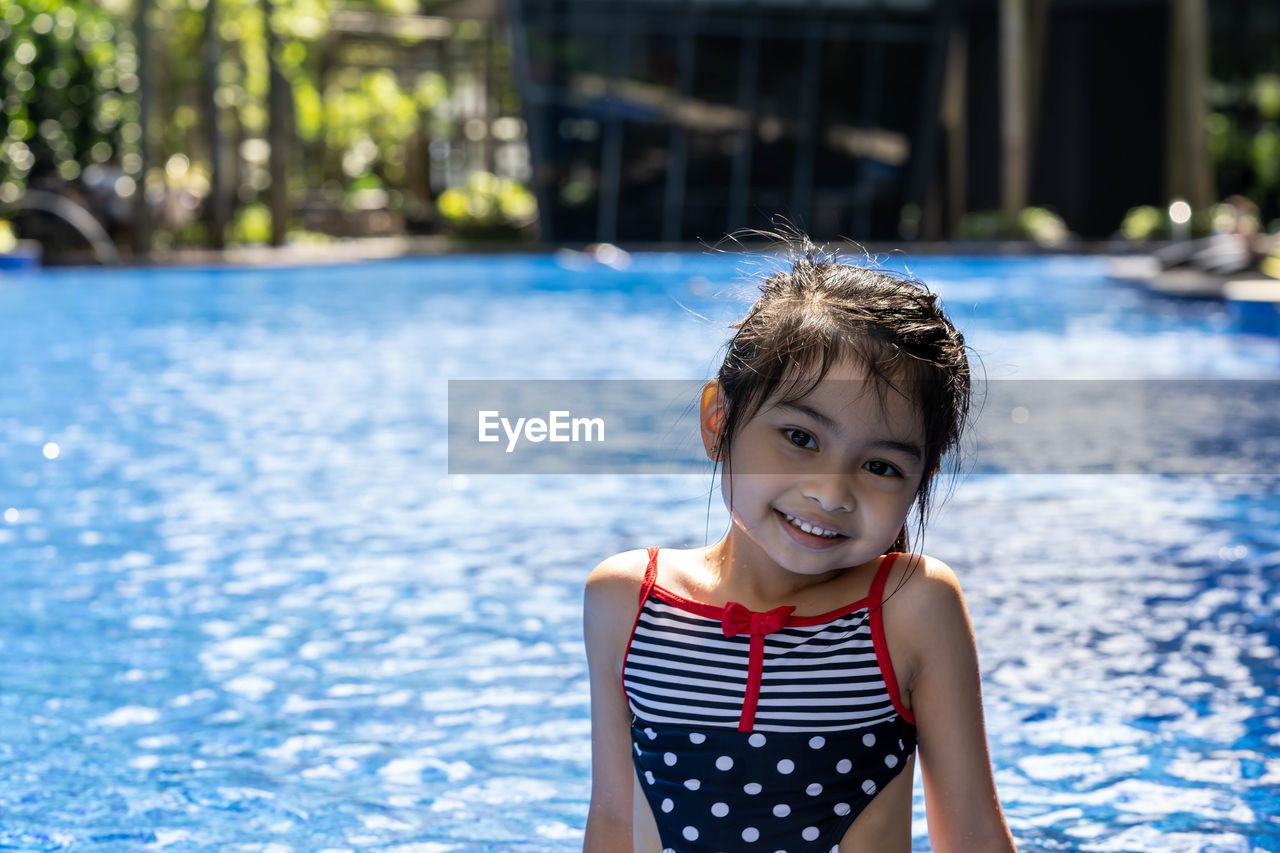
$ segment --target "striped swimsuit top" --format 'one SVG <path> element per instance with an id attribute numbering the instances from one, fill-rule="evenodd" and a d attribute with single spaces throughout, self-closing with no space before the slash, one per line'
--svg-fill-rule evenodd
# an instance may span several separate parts
<path id="1" fill-rule="evenodd" d="M 633 762 L 657 825 L 664 853 L 743 850 L 834 852 L 845 832 L 874 796 L 898 774 L 916 747 L 914 719 L 902 703 L 885 641 L 880 608 L 885 582 L 897 553 L 883 557 L 867 598 L 818 616 L 792 617 L 793 606 L 755 613 L 734 602 L 718 607 L 684 598 L 657 584 L 657 547 L 652 548 L 623 665 L 622 684 L 632 715 Z"/>

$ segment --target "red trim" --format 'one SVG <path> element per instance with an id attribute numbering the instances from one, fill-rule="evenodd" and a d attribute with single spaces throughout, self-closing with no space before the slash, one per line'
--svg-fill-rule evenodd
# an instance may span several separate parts
<path id="1" fill-rule="evenodd" d="M 647 549 L 650 558 L 639 593 L 637 611 L 626 646 L 622 663 L 620 678 L 624 696 L 626 699 L 625 682 L 625 672 L 627 660 L 636 629 L 639 621 L 644 602 L 656 585 L 658 546 L 652 546 Z"/>
<path id="2" fill-rule="evenodd" d="M 739 732 L 748 732 L 752 730 L 759 696 L 762 677 L 764 634 L 750 634 L 749 665 L 743 705 L 738 728 Z"/>
<path id="3" fill-rule="evenodd" d="M 693 613 L 717 620 L 722 620 L 725 605 L 712 605 L 687 598 L 655 584 L 652 589 L 653 596 L 667 603 Z M 857 601 L 834 610 L 811 616 L 789 616 L 784 627 L 806 627 L 826 623 L 868 606 L 871 597 L 867 596 Z"/>
<path id="4" fill-rule="evenodd" d="M 899 687 L 884 633 L 882 607 L 878 605 L 871 610 L 871 633 L 878 664 L 890 698 L 895 709 L 908 724 L 915 725 L 914 716 L 902 703 Z M 890 569 L 899 552 L 893 552 L 886 556 L 873 581 L 869 598 L 879 605 L 883 603 L 883 593 Z"/>
<path id="5" fill-rule="evenodd" d="M 644 603 L 651 595 L 667 603 L 698 615 L 722 621 L 726 605 L 711 605 L 681 596 L 657 584 L 657 563 L 659 547 L 647 548 L 650 558 L 639 592 L 637 613 L 629 636 L 622 664 L 620 680 L 625 698 L 625 672 L 631 646 Z M 878 606 L 870 610 L 871 634 L 878 665 L 893 707 L 908 724 L 915 725 L 913 713 L 903 705 L 896 676 L 884 634 L 882 608 Z M 884 590 L 890 570 L 899 552 L 891 552 L 883 558 L 872 583 L 868 596 L 837 609 L 813 616 L 803 617 L 789 616 L 783 626 L 811 626 L 825 623 L 868 606 L 870 602 L 882 603 Z M 752 729 L 762 681 L 764 634 L 751 634 L 749 664 L 743 706 L 738 727 L 739 731 L 746 732 Z"/>

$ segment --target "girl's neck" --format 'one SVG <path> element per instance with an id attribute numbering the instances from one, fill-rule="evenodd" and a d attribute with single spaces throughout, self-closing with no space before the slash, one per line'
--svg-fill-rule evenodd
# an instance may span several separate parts
<path id="1" fill-rule="evenodd" d="M 827 583 L 846 574 L 849 569 L 839 569 L 815 575 L 804 575 L 789 571 L 776 563 L 748 537 L 732 528 L 723 539 L 707 548 L 703 555 L 708 582 L 729 600 L 737 601 L 750 609 L 761 610 L 794 603 L 802 593 L 811 588 Z"/>

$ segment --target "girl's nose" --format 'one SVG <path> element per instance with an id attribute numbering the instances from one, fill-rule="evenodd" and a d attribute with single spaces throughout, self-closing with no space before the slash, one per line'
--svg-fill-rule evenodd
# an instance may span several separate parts
<path id="1" fill-rule="evenodd" d="M 856 501 L 849 478 L 838 474 L 824 474 L 813 476 L 804 483 L 801 488 L 804 495 L 816 502 L 824 512 L 852 511 L 856 505 Z"/>

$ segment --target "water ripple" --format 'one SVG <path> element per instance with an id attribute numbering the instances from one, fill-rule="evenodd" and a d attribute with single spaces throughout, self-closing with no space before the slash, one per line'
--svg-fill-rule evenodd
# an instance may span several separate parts
<path id="1" fill-rule="evenodd" d="M 581 635 L 581 581 L 602 555 L 647 544 L 699 545 L 723 526 L 722 504 L 705 477 L 469 477 L 448 474 L 443 439 L 448 378 L 700 378 L 711 373 L 725 320 L 740 308 L 710 295 L 736 286 L 733 260 L 642 254 L 629 272 L 564 269 L 548 258 L 380 264 L 356 287 L 350 270 L 58 272 L 0 285 L 0 360 L 8 393 L 0 396 L 0 538 L 6 594 L 0 601 L 0 845 L 24 849 L 567 851 L 579 846 L 589 787 L 589 698 Z M 1275 477 L 973 476 L 939 510 L 923 544 L 959 571 L 979 636 L 993 763 L 1021 851 L 1280 850 L 1280 674 L 1280 501 Z M 1119 376 L 1280 376 L 1275 340 L 1238 333 L 1214 305 L 1169 306 L 1105 283 L 1094 261 L 928 261 L 914 269 L 944 295 L 991 378 Z M 916 849 L 927 849 L 917 790 Z"/>

